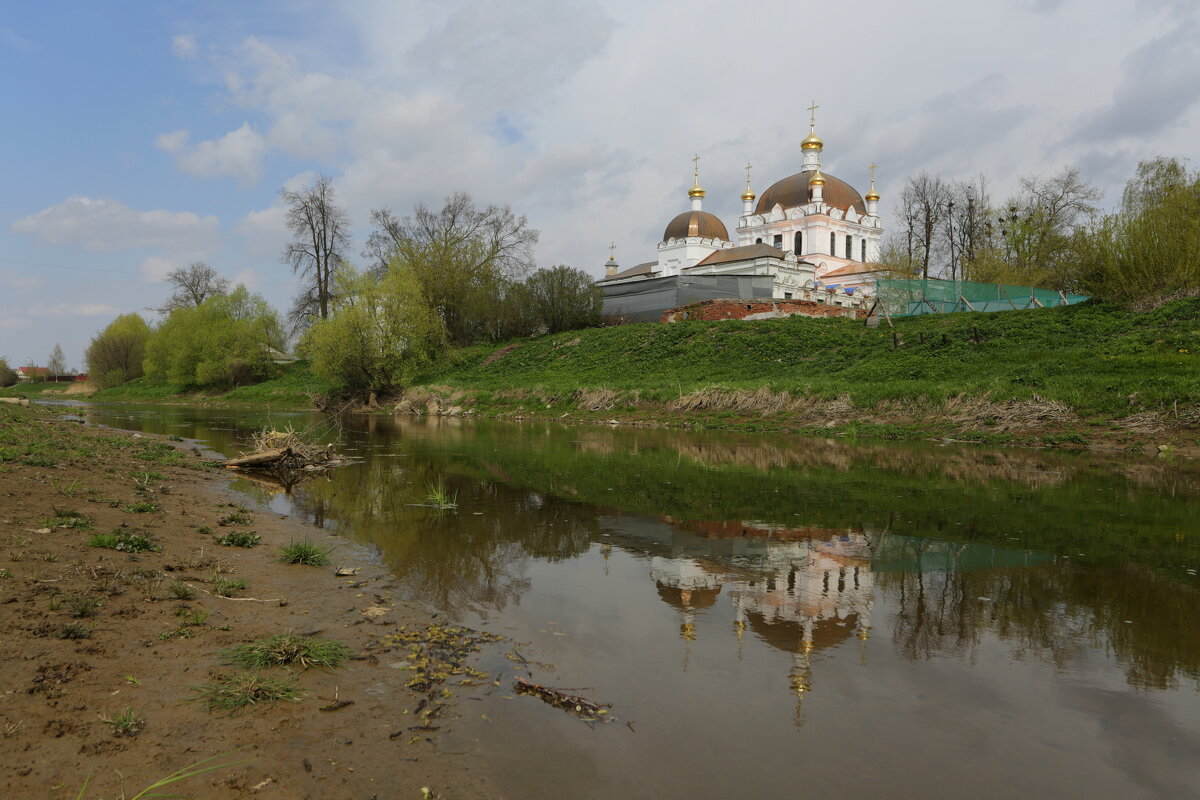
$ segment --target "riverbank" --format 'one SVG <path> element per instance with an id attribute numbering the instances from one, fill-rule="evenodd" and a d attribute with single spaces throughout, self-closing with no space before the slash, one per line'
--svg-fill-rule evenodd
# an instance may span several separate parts
<path id="1" fill-rule="evenodd" d="M 208 798 L 273 797 L 421 797 L 424 786 L 444 797 L 489 797 L 489 788 L 469 771 L 467 757 L 439 752 L 437 731 L 455 712 L 443 695 L 465 678 L 448 677 L 423 685 L 413 652 L 430 629 L 428 612 L 393 601 L 388 570 L 346 541 L 288 518 L 240 507 L 222 471 L 185 443 L 79 425 L 42 409 L 0 405 L 0 526 L 6 544 L 0 555 L 0 782 L 13 797 L 86 798 L 132 794 L 190 765 L 230 764 L 163 790 Z M 203 688 L 229 687 L 247 674 L 221 654 L 289 632 L 302 636 L 301 646 L 334 641 L 348 649 L 316 644 L 338 665 L 330 669 L 277 666 L 259 672 L 254 692 L 284 694 L 277 703 L 261 702 L 232 717 L 227 712 L 232 699 L 249 697 L 245 683 L 210 711 Z M 324 566 L 280 562 L 280 549 L 299 542 L 330 553 Z"/>

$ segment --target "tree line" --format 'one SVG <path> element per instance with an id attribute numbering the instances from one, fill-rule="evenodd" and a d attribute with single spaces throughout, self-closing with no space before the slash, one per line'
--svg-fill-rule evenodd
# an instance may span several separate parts
<path id="1" fill-rule="evenodd" d="M 1143 305 L 1200 289 L 1200 175 L 1179 158 L 1160 157 L 1140 162 L 1134 176 L 1127 182 L 1120 205 L 1109 214 L 1099 211 L 1100 190 L 1084 178 L 1076 167 L 1068 167 L 1052 177 L 1022 177 L 1018 191 L 1001 203 L 993 201 L 986 175 L 955 182 L 923 172 L 908 179 L 900 195 L 896 221 L 880 260 L 901 275 L 1035 286 L 1090 295 L 1102 300 Z"/>
<path id="2" fill-rule="evenodd" d="M 437 211 L 418 204 L 411 216 L 399 217 L 386 207 L 371 211 L 372 229 L 362 250 L 363 268 L 352 264 L 349 213 L 338 201 L 330 178 L 319 174 L 307 188 L 281 191 L 290 238 L 280 258 L 301 280 L 301 289 L 286 315 L 281 315 L 260 296 L 232 283 L 202 261 L 174 270 L 166 278 L 173 292 L 157 310 L 162 319 L 153 326 L 137 313 L 121 315 L 92 339 L 85 355 L 90 378 L 103 389 L 140 377 L 185 386 L 224 387 L 261 381 L 275 375 L 290 343 L 319 377 L 358 396 L 398 387 L 453 348 L 546 332 L 552 333 L 599 324 L 602 294 L 584 271 L 563 265 L 537 269 L 532 254 L 539 234 L 506 205 L 480 207 L 465 193 L 452 194 Z"/>

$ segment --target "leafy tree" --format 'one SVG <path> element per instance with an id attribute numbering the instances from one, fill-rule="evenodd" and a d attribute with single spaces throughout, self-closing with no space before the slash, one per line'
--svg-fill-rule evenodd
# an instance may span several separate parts
<path id="1" fill-rule="evenodd" d="M 5 387 L 13 385 L 17 382 L 17 376 L 15 371 L 9 365 L 6 358 L 0 357 L 0 387 Z"/>
<path id="2" fill-rule="evenodd" d="M 529 301 L 537 319 L 552 333 L 598 325 L 602 304 L 602 292 L 595 284 L 591 277 L 581 270 L 564 265 L 539 269 L 524 282 Z"/>
<path id="3" fill-rule="evenodd" d="M 445 331 L 440 319 L 428 303 L 412 270 L 399 268 L 395 263 L 381 280 L 347 266 L 339 270 L 336 280 L 336 296 L 330 317 L 313 324 L 303 337 L 302 351 L 311 358 L 313 372 L 326 380 L 344 385 L 349 391 L 361 395 L 401 386 L 417 371 L 432 362 L 446 347 Z"/>
<path id="4" fill-rule="evenodd" d="M 194 261 L 186 267 L 175 268 L 166 277 L 167 282 L 174 287 L 174 291 L 161 307 L 157 309 L 160 314 L 167 315 L 178 308 L 195 307 L 200 305 L 211 297 L 228 293 L 231 282 L 202 261 Z"/>
<path id="5" fill-rule="evenodd" d="M 281 190 L 281 198 L 286 207 L 285 220 L 293 238 L 285 247 L 282 260 L 308 281 L 295 303 L 291 315 L 295 327 L 304 327 L 315 319 L 327 319 L 334 296 L 333 289 L 334 276 L 349 248 L 349 219 L 345 209 L 337 204 L 334 187 L 329 176 L 320 173 L 310 186 L 299 191 Z"/>
<path id="6" fill-rule="evenodd" d="M 384 253 L 392 266 L 412 271 L 427 301 L 443 321 L 450 341 L 456 345 L 465 345 L 488 338 L 495 327 L 496 298 L 504 291 L 505 283 L 521 279 L 532 266 L 532 250 L 539 233 L 529 227 L 525 217 L 515 215 L 507 205 L 477 208 L 469 194 L 457 193 L 447 198 L 441 210 L 435 212 L 422 205 L 417 206 L 412 217 L 397 220 L 387 208 L 371 212 L 377 228 L 368 240 L 368 256 L 376 261 L 376 271 Z"/>
<path id="7" fill-rule="evenodd" d="M 67 374 L 68 370 L 64 353 L 59 343 L 56 343 L 49 358 L 48 365 L 48 377 L 55 380 L 59 377 Z"/>
<path id="8" fill-rule="evenodd" d="M 94 336 L 85 353 L 86 368 L 91 382 L 101 388 L 110 388 L 142 376 L 146 344 L 152 334 L 149 327 L 140 314 L 130 313 L 118 317 L 102 331 Z"/>
<path id="9" fill-rule="evenodd" d="M 284 347 L 284 338 L 278 315 L 261 296 L 251 293 L 240 284 L 232 293 L 211 297 L 198 306 L 176 309 L 155 330 L 146 345 L 145 374 L 149 379 L 187 385 L 224 387 L 266 379 L 276 372 L 273 356 Z"/>

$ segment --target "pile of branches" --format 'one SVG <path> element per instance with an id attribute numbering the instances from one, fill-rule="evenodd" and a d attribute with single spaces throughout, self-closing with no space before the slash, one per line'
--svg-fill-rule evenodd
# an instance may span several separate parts
<path id="1" fill-rule="evenodd" d="M 322 472 L 329 468 L 351 462 L 336 454 L 334 442 L 321 444 L 316 431 L 309 429 L 298 431 L 289 426 L 284 429 L 264 428 L 250 435 L 248 448 L 243 451 L 243 455 L 225 462 L 226 468 L 267 472 L 288 490 L 304 476 Z"/>

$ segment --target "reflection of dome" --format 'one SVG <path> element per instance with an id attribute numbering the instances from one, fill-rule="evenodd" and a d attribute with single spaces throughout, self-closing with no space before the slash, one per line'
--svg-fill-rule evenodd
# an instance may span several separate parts
<path id="1" fill-rule="evenodd" d="M 770 186 L 759 198 L 756 210 L 757 214 L 769 213 L 777 203 L 785 210 L 805 205 L 811 202 L 810 180 L 814 177 L 813 171 L 805 171 L 780 180 Z M 860 214 L 866 214 L 865 204 L 860 194 L 846 182 L 833 176 L 822 173 L 825 183 L 823 187 L 823 202 L 831 206 L 844 210 L 852 207 Z"/>
<path id="2" fill-rule="evenodd" d="M 764 641 L 776 648 L 786 652 L 797 652 L 802 649 L 804 636 L 802 622 L 795 620 L 769 621 L 760 613 L 749 611 L 746 616 L 750 628 Z M 812 637 L 814 648 L 819 649 L 832 646 L 852 638 L 859 621 L 857 614 L 850 614 L 842 620 L 830 618 L 812 620 Z"/>
<path id="3" fill-rule="evenodd" d="M 657 591 L 662 600 L 678 610 L 693 610 L 709 608 L 715 605 L 721 590 L 720 586 L 708 588 L 684 589 L 656 584 Z"/>
<path id="4" fill-rule="evenodd" d="M 720 219 L 711 213 L 699 210 L 692 210 L 678 215 L 668 223 L 663 236 L 663 242 L 673 238 L 680 239 L 691 237 L 714 238 L 726 241 L 730 241 L 726 227 Z"/>

